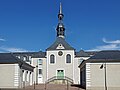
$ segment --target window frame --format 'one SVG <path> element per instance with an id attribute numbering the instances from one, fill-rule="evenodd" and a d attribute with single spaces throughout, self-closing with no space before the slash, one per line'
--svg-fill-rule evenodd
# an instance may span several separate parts
<path id="1" fill-rule="evenodd" d="M 71 59 L 71 55 L 69 54 L 67 54 L 66 57 L 66 62 L 67 64 L 71 64 L 72 63 Z"/>
<path id="2" fill-rule="evenodd" d="M 50 64 L 55 64 L 55 56 L 56 55 L 52 54 L 50 56 Z"/>
<path id="3" fill-rule="evenodd" d="M 42 69 L 38 69 L 39 73 L 38 71 L 39 75 L 42 75 Z"/>
<path id="4" fill-rule="evenodd" d="M 43 60 L 42 59 L 38 59 L 38 65 L 43 65 Z"/>

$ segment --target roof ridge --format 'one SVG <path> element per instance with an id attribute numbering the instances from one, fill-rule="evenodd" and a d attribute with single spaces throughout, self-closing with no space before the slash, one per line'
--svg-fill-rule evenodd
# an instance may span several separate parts
<path id="1" fill-rule="evenodd" d="M 64 49 L 61 50 L 74 50 L 74 48 L 69 45 L 66 41 L 66 40 L 60 37 L 57 37 L 53 44 L 45 50 L 58 50 L 56 49 L 59 44 L 62 44 L 64 48 Z"/>

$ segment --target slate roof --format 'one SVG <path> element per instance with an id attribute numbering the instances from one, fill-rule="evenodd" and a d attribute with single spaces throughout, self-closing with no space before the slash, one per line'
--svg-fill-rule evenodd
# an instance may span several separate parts
<path id="1" fill-rule="evenodd" d="M 38 52 L 32 55 L 32 58 L 45 58 L 46 56 L 46 52 L 45 52 L 39 51 L 41 52 Z"/>
<path id="2" fill-rule="evenodd" d="M 33 71 L 33 69 L 34 67 L 28 64 L 14 56 L 14 54 L 12 53 L 0 53 L 0 64 L 13 64 L 17 63 L 21 66 L 20 67 L 28 70 Z"/>
<path id="3" fill-rule="evenodd" d="M 79 66 L 80 67 L 84 65 L 86 63 L 100 63 L 113 62 L 111 63 L 116 62 L 120 62 L 120 51 L 118 50 L 105 50 L 107 51 L 102 51 L 98 52 L 93 56 L 88 59 L 83 61 Z"/>
<path id="4" fill-rule="evenodd" d="M 38 52 L 20 52 L 16 53 L 18 52 L 13 53 L 16 57 L 17 55 L 20 56 L 27 56 L 25 55 L 30 56 L 34 58 L 45 58 L 46 54 L 45 52 L 40 51 Z"/>
<path id="5" fill-rule="evenodd" d="M 76 52 L 76 57 L 90 57 L 90 55 L 82 50 L 78 51 L 80 52 Z"/>
<path id="6" fill-rule="evenodd" d="M 118 50 L 108 50 L 104 51 L 101 51 L 97 53 L 93 56 L 88 59 L 83 61 L 80 65 L 80 66 L 83 65 L 88 62 L 89 63 L 97 63 L 110 62 L 120 62 L 120 51 Z"/>
<path id="7" fill-rule="evenodd" d="M 58 50 L 56 49 L 59 44 L 62 44 L 64 48 L 64 50 L 76 50 L 68 44 L 65 40 L 65 39 L 61 37 L 57 37 L 56 41 L 49 47 L 48 46 L 47 50 Z"/>
<path id="8" fill-rule="evenodd" d="M 86 52 L 89 56 L 93 56 L 99 52 L 100 51 L 85 51 L 85 54 Z"/>
<path id="9" fill-rule="evenodd" d="M 0 53 L 0 63 L 15 63 L 22 62 L 20 60 L 13 56 L 13 54 L 9 53 Z"/>
<path id="10" fill-rule="evenodd" d="M 107 59 L 120 60 L 120 51 L 118 50 L 108 50 L 106 51 L 101 51 L 96 54 L 90 58 L 88 59 Z"/>

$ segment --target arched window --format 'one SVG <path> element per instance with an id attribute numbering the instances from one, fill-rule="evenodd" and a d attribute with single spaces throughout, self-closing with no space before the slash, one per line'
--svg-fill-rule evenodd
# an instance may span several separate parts
<path id="1" fill-rule="evenodd" d="M 71 56 L 72 55 L 68 54 L 66 56 L 66 63 L 71 63 Z"/>
<path id="2" fill-rule="evenodd" d="M 53 64 L 55 63 L 55 57 L 52 53 L 52 55 L 50 55 L 50 63 Z"/>

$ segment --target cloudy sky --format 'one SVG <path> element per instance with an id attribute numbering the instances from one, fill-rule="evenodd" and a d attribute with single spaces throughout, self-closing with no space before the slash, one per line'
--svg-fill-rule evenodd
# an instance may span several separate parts
<path id="1" fill-rule="evenodd" d="M 56 28 L 58 21 L 57 15 L 59 10 L 59 3 L 62 2 L 63 11 L 64 15 L 64 24 L 66 29 L 65 33 L 66 37 L 66 41 L 78 51 L 81 49 L 86 50 L 90 50 L 94 51 L 99 50 L 120 50 L 120 0 L 0 0 L 0 52 L 17 52 L 36 51 L 40 51 L 40 50 L 44 51 L 55 41 L 56 37 Z"/>

